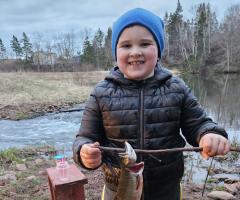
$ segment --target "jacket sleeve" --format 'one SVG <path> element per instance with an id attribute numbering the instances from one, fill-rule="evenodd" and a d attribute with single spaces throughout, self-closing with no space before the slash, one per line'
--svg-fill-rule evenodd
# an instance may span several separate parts
<path id="1" fill-rule="evenodd" d="M 184 89 L 184 98 L 182 107 L 181 120 L 180 124 L 182 132 L 188 143 L 192 145 L 193 146 L 199 146 L 199 142 L 201 137 L 205 134 L 209 132 L 221 135 L 227 138 L 228 138 L 226 131 L 221 127 L 216 124 L 211 118 L 207 116 L 206 112 L 203 109 L 199 104 L 196 98 L 192 93 L 190 89 L 186 86 L 184 82 L 181 82 L 182 85 Z"/>
<path id="2" fill-rule="evenodd" d="M 79 165 L 84 168 L 87 168 L 82 164 L 81 160 L 80 155 L 80 150 L 83 144 L 96 142 L 97 141 L 101 144 L 103 143 L 104 133 L 102 117 L 98 102 L 96 96 L 92 93 L 86 103 L 85 110 L 84 110 L 80 128 L 78 134 L 77 132 L 76 138 L 73 144 L 73 157 L 75 162 Z"/>

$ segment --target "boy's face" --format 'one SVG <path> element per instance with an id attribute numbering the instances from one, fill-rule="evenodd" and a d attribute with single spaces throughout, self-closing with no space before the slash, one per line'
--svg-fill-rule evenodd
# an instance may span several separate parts
<path id="1" fill-rule="evenodd" d="M 153 71 L 156 65 L 158 57 L 158 50 L 157 45 L 153 36 L 145 27 L 139 25 L 135 25 L 125 29 L 120 36 L 118 42 L 116 49 L 117 59 L 117 63 L 119 68 L 124 75 L 129 79 L 138 80 L 142 80 L 148 77 Z"/>

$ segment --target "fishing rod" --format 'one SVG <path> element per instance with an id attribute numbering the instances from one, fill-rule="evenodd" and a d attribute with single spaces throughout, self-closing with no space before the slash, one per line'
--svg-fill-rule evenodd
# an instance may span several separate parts
<path id="1" fill-rule="evenodd" d="M 148 154 L 159 154 L 180 152 L 191 151 L 199 152 L 203 150 L 203 148 L 201 147 L 188 147 L 184 148 L 176 148 L 166 149 L 150 150 L 139 149 L 135 149 L 133 150 L 137 153 Z M 111 147 L 99 146 L 98 148 L 102 151 L 112 151 L 119 152 L 123 152 L 126 150 L 123 148 L 117 148 Z M 236 148 L 231 146 L 230 151 L 235 152 L 240 152 L 240 147 Z"/>

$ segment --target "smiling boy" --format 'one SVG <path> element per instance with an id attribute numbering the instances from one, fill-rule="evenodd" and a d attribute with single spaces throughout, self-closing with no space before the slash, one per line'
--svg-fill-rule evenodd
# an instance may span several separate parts
<path id="1" fill-rule="evenodd" d="M 95 169 L 102 166 L 105 177 L 105 195 L 104 200 L 109 200 L 114 198 L 120 174 L 120 168 L 119 163 L 115 156 L 110 154 L 102 154 L 98 147 L 99 145 L 119 147 L 120 143 L 127 141 L 135 148 L 142 149 L 160 149 L 184 147 L 186 143 L 182 135 L 183 135 L 190 145 L 204 147 L 202 154 L 204 158 L 217 155 L 224 155 L 229 151 L 230 147 L 227 137 L 226 131 L 220 127 L 208 117 L 191 92 L 184 82 L 179 78 L 174 76 L 159 63 L 164 47 L 164 28 L 162 20 L 156 15 L 151 12 L 140 8 L 136 8 L 125 13 L 113 24 L 112 39 L 112 52 L 117 62 L 117 66 L 113 68 L 103 81 L 98 84 L 94 89 L 87 102 L 83 116 L 80 129 L 73 146 L 74 158 L 79 165 L 88 169 Z M 144 186 L 142 199 L 149 200 L 180 200 L 180 182 L 183 175 L 184 168 L 183 153 L 173 153 L 164 155 L 138 155 L 138 161 L 144 161 L 145 168 L 143 176 L 144 180 Z"/>

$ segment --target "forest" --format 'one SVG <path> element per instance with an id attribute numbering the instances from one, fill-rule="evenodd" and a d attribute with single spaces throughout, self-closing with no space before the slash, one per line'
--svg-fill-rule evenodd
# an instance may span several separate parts
<path id="1" fill-rule="evenodd" d="M 185 19 L 180 0 L 178 0 L 175 11 L 171 13 L 166 12 L 164 16 L 160 16 L 164 20 L 165 28 L 165 48 L 161 62 L 167 67 L 177 67 L 192 73 L 205 73 L 209 71 L 213 72 L 228 73 L 236 73 L 240 72 L 240 4 L 233 5 L 226 9 L 224 18 L 219 22 L 215 12 L 209 3 L 207 4 L 203 3 L 193 6 L 194 13 L 194 17 L 190 19 Z M 86 28 L 77 34 L 73 31 L 58 34 L 50 39 L 44 39 L 44 33 L 38 33 L 34 38 L 30 38 L 24 31 L 19 39 L 14 34 L 10 42 L 11 49 L 7 49 L 4 41 L 0 37 L 0 71 L 4 72 L 19 71 L 53 72 L 66 71 L 80 71 L 107 70 L 111 68 L 115 62 L 111 54 L 111 27 L 109 27 L 105 34 L 99 27 L 94 33 L 91 29 Z"/>

